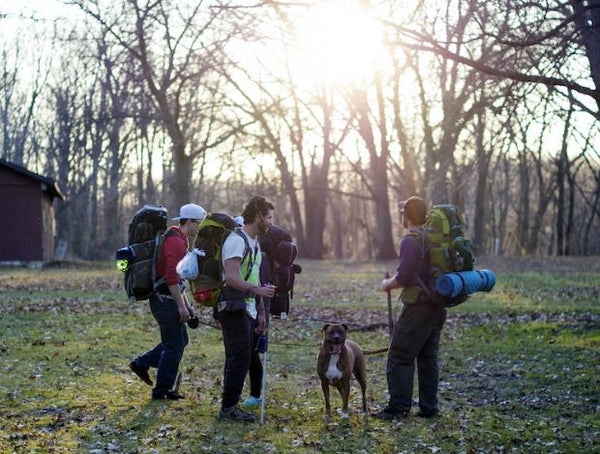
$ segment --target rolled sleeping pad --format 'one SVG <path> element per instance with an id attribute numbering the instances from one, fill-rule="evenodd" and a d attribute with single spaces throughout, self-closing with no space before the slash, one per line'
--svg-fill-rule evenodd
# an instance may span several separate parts
<path id="1" fill-rule="evenodd" d="M 494 287 L 496 282 L 496 278 L 494 273 L 490 270 L 482 270 L 479 272 L 484 273 L 484 274 L 486 278 L 486 285 L 479 291 L 483 291 L 487 292 L 491 291 Z"/>
<path id="2" fill-rule="evenodd" d="M 441 295 L 453 298 L 459 295 L 463 288 L 463 281 L 457 273 L 448 273 L 440 276 L 436 279 L 435 290 Z"/>
<path id="3" fill-rule="evenodd" d="M 449 273 L 439 276 L 436 281 L 436 291 L 441 295 L 454 298 L 460 295 L 469 295 L 478 291 L 483 291 L 487 292 L 491 291 L 495 284 L 496 279 L 494 273 L 490 270 L 473 270 L 453 273 Z"/>

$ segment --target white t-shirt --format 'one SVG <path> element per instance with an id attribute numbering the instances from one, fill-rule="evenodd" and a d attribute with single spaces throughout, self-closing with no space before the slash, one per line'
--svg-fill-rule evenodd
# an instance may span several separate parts
<path id="1" fill-rule="evenodd" d="M 232 258 L 243 258 L 246 247 L 244 240 L 241 236 L 233 231 L 226 239 L 223 245 L 221 253 L 224 270 L 225 261 Z M 246 237 L 250 249 L 247 260 L 249 260 L 249 255 L 253 254 L 253 266 L 247 281 L 253 285 L 260 286 L 259 274 L 261 259 L 260 247 L 257 238 L 250 237 L 245 231 L 241 230 L 241 233 Z M 253 296 L 246 298 L 246 311 L 251 318 L 256 319 L 257 313 L 255 298 Z M 245 279 L 247 270 L 242 262 L 240 269 L 240 278 Z M 222 277 L 225 281 L 225 276 Z"/>

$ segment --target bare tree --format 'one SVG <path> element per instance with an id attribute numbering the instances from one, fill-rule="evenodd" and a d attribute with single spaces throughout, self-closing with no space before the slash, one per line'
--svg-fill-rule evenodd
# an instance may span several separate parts
<path id="1" fill-rule="evenodd" d="M 0 115 L 2 142 L 1 154 L 6 159 L 21 165 L 33 160 L 36 149 L 35 142 L 32 134 L 34 126 L 34 115 L 40 100 L 40 96 L 49 75 L 49 61 L 42 54 L 23 56 L 21 48 L 22 43 L 18 40 L 13 43 L 5 43 L 0 53 Z M 23 61 L 27 61 L 30 69 L 24 76 Z M 39 36 L 31 38 L 38 41 Z"/>
<path id="2" fill-rule="evenodd" d="M 235 23 L 228 27 L 216 27 L 223 10 L 219 8 L 203 9 L 203 2 L 198 2 L 191 8 L 166 0 L 143 2 L 136 0 L 121 1 L 118 5 L 118 10 L 111 4 L 110 11 L 116 11 L 116 15 L 104 9 L 97 0 L 90 1 L 74 0 L 70 4 L 75 4 L 96 21 L 117 44 L 127 51 L 139 67 L 149 92 L 155 104 L 154 117 L 163 127 L 171 142 L 171 161 L 173 165 L 173 177 L 170 184 L 176 206 L 189 202 L 191 174 L 194 161 L 209 149 L 223 142 L 233 134 L 231 128 L 210 132 L 215 136 L 200 147 L 193 147 L 187 127 L 193 122 L 203 120 L 196 107 L 201 103 L 211 103 L 205 96 L 201 101 L 191 96 L 202 83 L 209 83 L 219 52 L 239 29 Z"/>
<path id="3" fill-rule="evenodd" d="M 490 61 L 485 54 L 477 56 L 464 52 L 468 48 L 448 48 L 447 43 L 429 32 L 388 22 L 389 26 L 399 32 L 399 44 L 410 48 L 433 53 L 491 76 L 559 88 L 564 95 L 578 94 L 571 100 L 584 110 L 599 118 L 600 110 L 600 39 L 598 28 L 600 21 L 600 0 L 554 0 L 546 2 L 495 0 L 483 2 L 472 0 L 457 0 L 447 3 L 452 11 L 471 10 L 479 13 L 470 15 L 471 19 L 469 26 L 480 31 L 479 35 L 471 33 L 471 42 L 493 39 L 493 46 L 504 50 L 503 54 L 510 58 L 510 65 L 507 59 Z M 596 88 L 591 88 L 580 81 L 581 74 L 578 70 L 578 60 L 582 57 L 587 58 L 589 65 L 589 76 Z M 456 27 L 462 27 L 465 16 L 454 13 Z M 588 99 L 596 104 L 595 109 L 589 106 Z M 478 21 L 480 17 L 488 18 L 484 21 Z"/>
<path id="4" fill-rule="evenodd" d="M 377 233 L 376 238 L 376 258 L 380 260 L 392 259 L 396 256 L 392 233 L 391 215 L 388 188 L 389 184 L 387 168 L 390 156 L 388 129 L 388 121 L 383 93 L 381 75 L 376 73 L 374 77 L 374 108 L 370 108 L 369 95 L 365 89 L 354 86 L 346 95 L 348 103 L 356 118 L 359 133 L 369 154 L 369 165 L 368 174 L 364 175 L 363 179 L 374 201 L 373 218 L 376 222 Z M 379 146 L 375 143 L 379 138 Z"/>

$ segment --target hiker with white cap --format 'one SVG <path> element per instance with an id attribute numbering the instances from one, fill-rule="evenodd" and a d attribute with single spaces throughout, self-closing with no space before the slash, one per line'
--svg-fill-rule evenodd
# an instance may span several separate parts
<path id="1" fill-rule="evenodd" d="M 179 216 L 172 219 L 179 222 L 177 226 L 170 227 L 165 234 L 164 241 L 158 253 L 157 272 L 157 278 L 164 278 L 164 283 L 155 288 L 155 292 L 150 298 L 150 307 L 153 315 L 160 327 L 161 341 L 154 348 L 130 362 L 130 368 L 143 381 L 151 387 L 153 384 L 148 372 L 150 367 L 157 368 L 156 383 L 152 391 L 152 399 L 162 399 L 177 400 L 185 397 L 174 388 L 179 366 L 185 347 L 188 343 L 188 337 L 186 323 L 192 315 L 197 317 L 197 312 L 190 304 L 184 291 L 184 283 L 177 274 L 176 267 L 179 262 L 186 254 L 198 232 L 198 226 L 206 216 L 206 212 L 201 206 L 191 203 L 182 206 L 179 211 Z"/>

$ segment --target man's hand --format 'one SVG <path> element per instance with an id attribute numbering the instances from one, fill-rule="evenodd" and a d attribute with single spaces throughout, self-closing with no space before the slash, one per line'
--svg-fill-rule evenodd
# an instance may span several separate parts
<path id="1" fill-rule="evenodd" d="M 395 276 L 388 278 L 382 280 L 380 286 L 380 290 L 384 292 L 390 291 L 390 290 L 395 288 L 399 288 L 399 285 L 397 281 Z"/>
<path id="2" fill-rule="evenodd" d="M 384 292 L 388 291 L 387 284 L 387 283 L 389 279 L 387 278 L 385 279 L 383 279 L 380 284 L 380 291 L 384 291 Z"/>
<path id="3" fill-rule="evenodd" d="M 199 315 L 199 313 L 197 309 L 186 302 L 186 307 L 189 313 L 191 318 L 196 317 L 196 319 Z"/>
<path id="4" fill-rule="evenodd" d="M 188 309 L 189 304 L 187 301 L 185 294 L 182 294 L 179 288 L 179 285 L 174 284 L 168 286 L 170 292 L 177 305 L 179 314 L 179 320 L 181 324 L 185 323 L 189 320 L 190 316 L 190 312 Z"/>
<path id="5" fill-rule="evenodd" d="M 187 322 L 190 318 L 190 313 L 185 305 L 178 305 L 179 319 L 182 324 Z"/>
<path id="6" fill-rule="evenodd" d="M 256 287 L 253 293 L 257 296 L 272 298 L 274 295 L 277 287 L 276 286 L 271 284 L 267 284 L 267 285 L 260 287 Z"/>
<path id="7" fill-rule="evenodd" d="M 266 319 L 264 313 L 259 313 L 257 319 L 257 325 L 254 331 L 258 334 L 263 334 L 266 328 Z"/>

